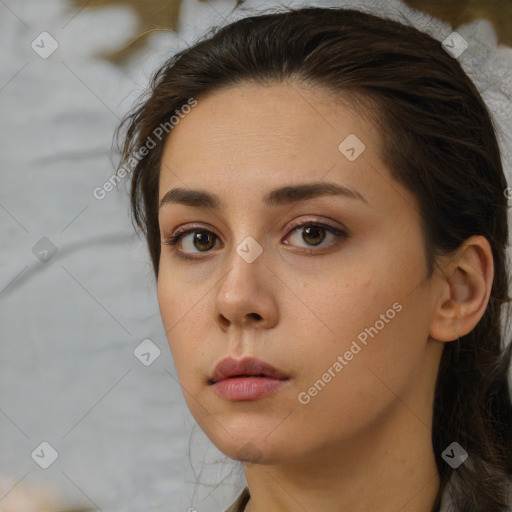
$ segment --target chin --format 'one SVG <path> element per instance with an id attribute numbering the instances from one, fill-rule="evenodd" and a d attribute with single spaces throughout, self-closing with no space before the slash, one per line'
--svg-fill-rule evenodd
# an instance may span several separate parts
<path id="1" fill-rule="evenodd" d="M 230 436 L 224 431 L 221 438 L 208 436 L 214 445 L 225 455 L 230 458 L 248 464 L 260 464 L 265 465 L 280 464 L 284 462 L 288 462 L 297 455 L 295 452 L 296 446 L 292 439 L 290 445 L 284 443 L 282 439 L 277 436 L 270 440 L 266 436 L 261 434 L 261 430 L 257 429 L 253 432 L 245 428 L 242 434 Z"/>

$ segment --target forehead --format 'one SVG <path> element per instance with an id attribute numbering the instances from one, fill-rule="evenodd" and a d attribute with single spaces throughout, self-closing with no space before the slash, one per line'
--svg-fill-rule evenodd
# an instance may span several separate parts
<path id="1" fill-rule="evenodd" d="M 198 99 L 198 104 L 173 127 L 165 145 L 160 176 L 161 189 L 180 179 L 197 184 L 219 180 L 233 179 L 246 183 L 257 178 L 273 179 L 279 175 L 284 179 L 292 175 L 298 179 L 322 179 L 332 167 L 341 167 L 353 170 L 375 158 L 379 139 L 377 128 L 362 115 L 358 115 L 357 107 L 351 103 L 338 98 L 324 89 L 289 83 L 266 85 L 244 84 L 221 89 Z M 355 136 L 364 143 L 365 150 L 356 161 L 349 161 L 338 147 L 348 136 Z"/>

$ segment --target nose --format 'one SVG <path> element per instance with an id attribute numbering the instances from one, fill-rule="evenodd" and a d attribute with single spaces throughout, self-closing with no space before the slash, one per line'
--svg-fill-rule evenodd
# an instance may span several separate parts
<path id="1" fill-rule="evenodd" d="M 249 262 L 237 253 L 235 246 L 232 256 L 227 263 L 229 268 L 219 283 L 215 296 L 214 317 L 220 328 L 225 332 L 230 326 L 243 327 L 271 328 L 276 324 L 278 311 L 275 292 L 276 278 L 267 265 L 264 251 L 253 261 Z"/>

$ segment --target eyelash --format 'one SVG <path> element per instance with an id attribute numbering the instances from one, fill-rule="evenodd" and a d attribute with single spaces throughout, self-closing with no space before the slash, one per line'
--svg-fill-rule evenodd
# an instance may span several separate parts
<path id="1" fill-rule="evenodd" d="M 193 225 L 186 229 L 165 237 L 164 238 L 163 244 L 167 245 L 177 252 L 180 258 L 188 260 L 195 260 L 204 259 L 203 257 L 191 256 L 176 250 L 175 247 L 183 237 L 190 233 L 199 232 L 211 234 L 218 238 L 212 231 L 205 229 L 198 225 Z M 349 237 L 348 233 L 333 226 L 327 223 L 318 221 L 305 221 L 290 225 L 290 231 L 288 235 L 296 230 L 303 229 L 309 227 L 320 227 L 325 229 L 331 233 L 339 239 L 345 239 Z M 305 253 L 318 252 L 312 246 L 311 250 L 302 251 Z M 206 251 L 202 254 L 206 254 L 211 251 Z"/>

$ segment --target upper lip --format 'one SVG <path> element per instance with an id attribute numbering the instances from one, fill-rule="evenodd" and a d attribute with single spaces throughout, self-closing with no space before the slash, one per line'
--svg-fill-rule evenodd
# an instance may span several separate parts
<path id="1" fill-rule="evenodd" d="M 246 375 L 251 376 L 256 376 L 261 375 L 278 379 L 285 380 L 289 377 L 273 366 L 259 359 L 252 357 L 246 357 L 239 360 L 229 357 L 227 357 L 218 363 L 209 379 L 211 384 L 230 377 Z"/>

